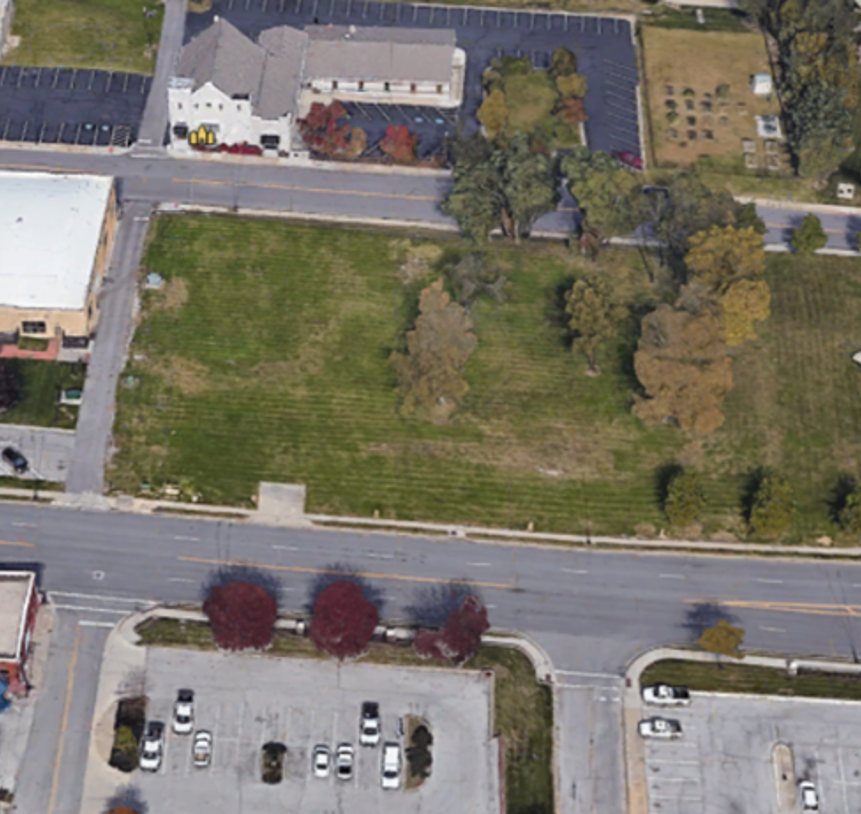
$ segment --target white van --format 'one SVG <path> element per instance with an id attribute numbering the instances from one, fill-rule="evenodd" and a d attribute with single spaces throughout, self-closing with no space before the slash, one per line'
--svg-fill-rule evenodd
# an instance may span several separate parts
<path id="1" fill-rule="evenodd" d="M 400 747 L 397 742 L 386 742 L 383 748 L 381 778 L 381 784 L 383 789 L 398 789 L 400 786 L 401 756 Z"/>

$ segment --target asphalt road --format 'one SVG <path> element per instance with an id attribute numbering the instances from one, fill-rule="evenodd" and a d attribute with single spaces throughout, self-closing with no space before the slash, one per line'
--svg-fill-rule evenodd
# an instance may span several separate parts
<path id="1" fill-rule="evenodd" d="M 854 215 L 817 213 L 828 238 L 828 249 L 858 250 L 858 235 L 861 230 L 861 217 Z M 758 207 L 758 214 L 765 220 L 768 231 L 765 237 L 766 243 L 774 245 L 791 241 L 793 230 L 798 227 L 807 212 L 794 209 L 781 209 L 769 207 Z"/>

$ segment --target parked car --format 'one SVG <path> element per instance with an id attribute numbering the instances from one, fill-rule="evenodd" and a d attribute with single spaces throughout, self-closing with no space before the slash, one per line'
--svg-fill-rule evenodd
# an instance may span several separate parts
<path id="1" fill-rule="evenodd" d="M 360 744 L 363 746 L 369 746 L 374 747 L 378 745 L 381 738 L 381 725 L 379 711 L 379 705 L 374 702 L 364 702 L 362 705 L 360 727 Z"/>
<path id="2" fill-rule="evenodd" d="M 313 752 L 312 764 L 315 777 L 320 778 L 327 778 L 331 770 L 331 752 L 327 745 L 315 745 Z"/>
<path id="3" fill-rule="evenodd" d="M 194 715 L 194 692 L 189 689 L 180 689 L 177 694 L 177 699 L 174 705 L 172 728 L 176 734 L 189 734 L 193 731 Z"/>
<path id="4" fill-rule="evenodd" d="M 351 779 L 353 775 L 354 759 L 355 752 L 354 748 L 351 744 L 343 743 L 337 747 L 336 764 L 337 777 L 342 780 L 347 780 Z"/>
<path id="5" fill-rule="evenodd" d="M 401 754 L 400 745 L 396 742 L 386 742 L 383 748 L 381 772 L 381 784 L 383 789 L 390 790 L 398 789 L 400 786 L 401 764 Z"/>
<path id="6" fill-rule="evenodd" d="M 212 736 L 210 732 L 206 730 L 200 730 L 194 734 L 193 745 L 193 756 L 194 766 L 202 768 L 210 765 L 212 753 Z"/>
<path id="7" fill-rule="evenodd" d="M 630 151 L 614 151 L 613 156 L 619 163 L 628 168 L 638 171 L 643 171 L 644 165 L 642 158 Z"/>
<path id="8" fill-rule="evenodd" d="M 814 783 L 808 780 L 799 783 L 799 790 L 801 801 L 801 805 L 802 811 L 811 811 L 815 812 L 819 810 L 819 804 L 818 793 Z"/>
<path id="9" fill-rule="evenodd" d="M 642 691 L 642 697 L 645 703 L 667 707 L 676 706 L 688 706 L 691 702 L 690 693 L 686 687 L 678 686 L 672 686 L 665 684 L 656 684 L 656 685 L 644 687 Z"/>
<path id="10" fill-rule="evenodd" d="M 12 467 L 17 474 L 24 474 L 28 469 L 29 465 L 27 459 L 15 448 L 9 446 L 2 449 L 2 457 L 4 461 Z"/>
<path id="11" fill-rule="evenodd" d="M 164 725 L 159 722 L 151 721 L 147 725 L 141 747 L 141 751 L 139 759 L 139 766 L 142 770 L 154 772 L 158 770 L 162 761 L 164 746 Z"/>
<path id="12" fill-rule="evenodd" d="M 641 737 L 646 738 L 666 740 L 677 739 L 682 737 L 682 730 L 680 722 L 677 720 L 658 717 L 652 717 L 652 718 L 640 721 L 638 725 L 638 730 Z"/>

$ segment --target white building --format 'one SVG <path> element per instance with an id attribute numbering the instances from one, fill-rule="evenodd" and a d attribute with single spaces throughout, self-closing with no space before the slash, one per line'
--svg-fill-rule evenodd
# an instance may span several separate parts
<path id="1" fill-rule="evenodd" d="M 751 89 L 754 95 L 767 96 L 772 94 L 774 90 L 772 76 L 767 73 L 758 73 L 753 76 L 751 82 Z"/>
<path id="2" fill-rule="evenodd" d="M 315 100 L 326 104 L 334 99 L 383 103 L 419 104 L 440 107 L 457 107 L 462 101 L 466 54 L 457 48 L 454 30 L 309 26 L 303 31 L 285 26 L 264 30 L 255 43 L 224 19 L 217 18 L 213 24 L 184 47 L 174 76 L 170 79 L 168 93 L 171 145 L 174 150 L 186 150 L 197 144 L 214 145 L 252 144 L 271 150 L 289 151 L 294 122 Z"/>

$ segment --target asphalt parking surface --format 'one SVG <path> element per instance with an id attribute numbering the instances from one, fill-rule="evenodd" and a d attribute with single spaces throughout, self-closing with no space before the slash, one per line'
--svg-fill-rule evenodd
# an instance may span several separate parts
<path id="1" fill-rule="evenodd" d="M 0 66 L 0 141 L 94 145 L 124 147 L 133 142 L 138 131 L 152 77 L 134 74 L 59 68 L 27 68 L 16 66 Z"/>
<path id="2" fill-rule="evenodd" d="M 460 117 L 467 135 L 479 128 L 474 115 L 482 101 L 481 74 L 494 56 L 528 56 L 535 67 L 548 67 L 553 50 L 560 45 L 572 48 L 578 59 L 579 71 L 587 76 L 589 88 L 584 104 L 589 118 L 585 125 L 589 146 L 594 150 L 640 152 L 636 98 L 637 68 L 629 21 L 620 19 L 527 11 L 372 2 L 368 0 L 215 0 L 212 9 L 204 14 L 189 13 L 186 20 L 186 41 L 210 25 L 215 14 L 227 19 L 248 35 L 256 37 L 261 30 L 283 24 L 303 29 L 307 24 L 437 28 L 455 29 L 459 46 L 467 52 L 467 69 Z M 355 124 L 367 130 L 370 144 L 391 123 L 405 124 L 412 117 L 411 131 L 419 133 L 419 155 L 435 152 L 444 138 L 457 130 L 447 115 L 430 117 L 412 110 L 398 111 L 396 106 L 363 105 L 365 115 L 354 116 Z"/>
<path id="3" fill-rule="evenodd" d="M 134 781 L 154 811 L 225 810 L 250 813 L 351 811 L 360 814 L 413 811 L 467 811 L 471 814 L 496 814 L 499 810 L 497 743 L 489 741 L 491 681 L 476 672 L 347 664 L 326 660 L 306 660 L 150 648 L 147 655 L 148 718 L 166 723 L 165 755 L 158 773 L 135 772 Z M 397 718 L 412 713 L 428 720 L 434 737 L 432 775 L 418 791 L 384 791 L 380 784 L 381 747 L 362 747 L 357 743 L 361 702 L 378 701 L 382 718 L 382 741 L 397 740 Z M 192 735 L 177 735 L 170 731 L 170 718 L 177 688 L 195 689 L 195 729 L 207 729 L 213 733 L 213 758 L 209 768 L 194 768 L 191 757 Z M 352 780 L 314 778 L 311 768 L 312 748 L 320 742 L 335 750 L 343 741 L 355 745 L 355 770 Z M 272 739 L 286 744 L 285 777 L 279 785 L 265 785 L 260 778 L 261 746 Z"/>
<path id="4" fill-rule="evenodd" d="M 850 814 L 861 809 L 861 703 L 800 699 L 775 699 L 723 696 L 695 693 L 690 708 L 660 712 L 654 707 L 643 707 L 644 717 L 660 714 L 681 721 L 684 738 L 673 742 L 647 742 L 645 752 L 651 814 L 716 814 L 779 811 L 772 752 L 776 742 L 786 743 L 793 749 L 796 781 L 811 780 L 816 784 L 820 798 L 820 810 L 838 814 Z"/>
<path id="5" fill-rule="evenodd" d="M 0 450 L 12 446 L 24 455 L 29 465 L 28 471 L 17 476 L 12 467 L 0 457 L 0 477 L 18 477 L 23 487 L 29 486 L 27 482 L 38 480 L 60 482 L 65 482 L 74 449 L 75 437 L 74 431 L 0 424 Z"/>

